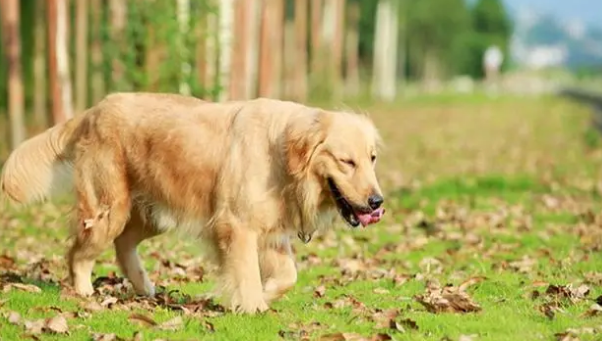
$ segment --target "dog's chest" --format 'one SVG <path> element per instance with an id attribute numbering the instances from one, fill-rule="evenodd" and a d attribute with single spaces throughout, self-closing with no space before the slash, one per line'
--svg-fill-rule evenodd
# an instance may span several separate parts
<path id="1" fill-rule="evenodd" d="M 150 210 L 150 219 L 157 230 L 164 232 L 177 228 L 178 230 L 193 233 L 197 233 L 202 229 L 206 222 L 207 221 L 203 219 L 189 218 L 183 217 L 175 212 L 161 205 L 154 205 Z"/>

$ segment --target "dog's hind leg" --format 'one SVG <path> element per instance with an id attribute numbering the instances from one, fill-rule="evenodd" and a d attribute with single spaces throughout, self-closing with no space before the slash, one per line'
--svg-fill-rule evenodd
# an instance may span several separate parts
<path id="1" fill-rule="evenodd" d="M 134 209 L 130 218 L 123 232 L 114 242 L 118 264 L 121 270 L 131 283 L 137 295 L 154 296 L 154 287 L 142 265 L 137 252 L 137 247 L 139 243 L 146 239 L 151 238 L 161 233 L 148 223 L 145 223 L 137 209 Z"/>
<path id="2" fill-rule="evenodd" d="M 128 186 L 123 162 L 117 158 L 117 153 L 108 147 L 101 150 L 88 150 L 86 154 L 80 156 L 75 167 L 75 180 L 78 204 L 74 235 L 75 240 L 67 256 L 68 260 L 70 277 L 76 293 L 85 296 L 91 295 L 94 291 L 91 280 L 92 271 L 97 257 L 108 248 L 116 237 L 121 234 L 128 219 L 131 206 Z"/>
<path id="3" fill-rule="evenodd" d="M 283 237 L 284 239 L 280 245 L 268 245 L 265 249 L 261 250 L 259 256 L 263 288 L 264 299 L 269 303 L 279 298 L 292 288 L 295 284 L 297 280 L 297 271 L 295 262 L 288 237 Z"/>

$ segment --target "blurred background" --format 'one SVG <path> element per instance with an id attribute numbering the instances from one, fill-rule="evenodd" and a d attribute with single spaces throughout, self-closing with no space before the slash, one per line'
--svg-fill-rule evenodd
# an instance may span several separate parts
<path id="1" fill-rule="evenodd" d="M 395 102 L 409 98 L 447 93 L 470 96 L 479 93 L 495 96 L 507 94 L 538 95 L 552 92 L 563 86 L 596 87 L 602 70 L 602 1 L 593 0 L 280 0 L 1 0 L 0 9 L 2 15 L 0 57 L 0 135 L 4 136 L 1 156 L 30 135 L 85 110 L 111 91 L 154 91 L 183 93 L 215 101 L 254 98 L 259 96 L 302 101 L 320 101 L 336 105 L 361 101 Z"/>

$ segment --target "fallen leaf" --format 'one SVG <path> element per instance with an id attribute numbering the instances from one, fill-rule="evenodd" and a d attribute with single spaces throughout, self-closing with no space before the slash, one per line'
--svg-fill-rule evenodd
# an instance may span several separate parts
<path id="1" fill-rule="evenodd" d="M 463 313 L 480 311 L 482 309 L 465 291 L 469 286 L 474 284 L 483 280 L 483 278 L 474 278 L 464 282 L 458 287 L 448 285 L 442 288 L 437 283 L 431 282 L 428 283 L 425 293 L 414 297 L 422 305 L 431 313 L 452 312 L 456 312 Z"/>
<path id="2" fill-rule="evenodd" d="M 57 316 L 50 318 L 45 321 L 45 324 L 44 331 L 47 331 L 51 333 L 62 334 L 68 334 L 69 330 L 68 324 L 66 318 L 62 315 L 57 315 Z"/>
<path id="3" fill-rule="evenodd" d="M 212 333 L 215 332 L 215 328 L 213 324 L 211 322 L 205 321 L 203 323 L 205 327 L 208 331 Z"/>
<path id="4" fill-rule="evenodd" d="M 590 306 L 590 307 L 583 315 L 583 316 L 588 317 L 592 317 L 602 315 L 602 307 L 600 304 L 596 303 L 595 303 Z"/>
<path id="5" fill-rule="evenodd" d="M 314 297 L 318 297 L 319 298 L 324 297 L 326 289 L 327 288 L 323 285 L 322 285 L 318 287 L 314 290 Z"/>
<path id="6" fill-rule="evenodd" d="M 85 311 L 92 312 L 96 312 L 100 311 L 104 309 L 102 305 L 99 303 L 95 301 L 89 301 L 91 302 L 84 303 L 83 302 L 82 307 Z"/>
<path id="7" fill-rule="evenodd" d="M 142 314 L 134 313 L 129 316 L 128 319 L 134 322 L 139 324 L 139 325 L 148 327 L 149 326 L 157 326 L 158 324 L 151 318 L 147 316 Z"/>
<path id="8" fill-rule="evenodd" d="M 339 332 L 341 333 L 336 333 L 324 335 L 319 338 L 320 341 L 366 341 L 367 339 L 361 335 L 356 333 L 343 333 Z"/>
<path id="9" fill-rule="evenodd" d="M 158 327 L 163 330 L 169 330 L 174 331 L 182 328 L 183 326 L 183 321 L 181 316 L 177 316 L 173 318 L 160 324 Z"/>
<path id="10" fill-rule="evenodd" d="M 474 334 L 471 335 L 460 335 L 458 339 L 458 341 L 474 341 L 474 339 L 478 336 Z"/>
<path id="11" fill-rule="evenodd" d="M 92 340 L 95 341 L 124 341 L 124 339 L 120 337 L 113 333 L 106 334 L 100 333 L 93 333 L 92 336 Z"/>
<path id="12" fill-rule="evenodd" d="M 113 296 L 105 298 L 101 303 L 100 302 L 101 307 L 111 308 L 111 306 L 118 302 L 118 299 L 115 297 L 111 297 Z"/>
<path id="13" fill-rule="evenodd" d="M 7 292 L 11 289 L 14 288 L 19 290 L 28 292 L 33 293 L 40 293 L 43 291 L 37 286 L 32 284 L 16 283 L 9 283 L 4 287 L 4 291 Z"/>
<path id="14" fill-rule="evenodd" d="M 27 333 L 35 335 L 41 334 L 42 333 L 46 323 L 44 319 L 37 319 L 39 320 L 29 321 L 29 320 L 24 322 L 24 326 Z"/>
<path id="15" fill-rule="evenodd" d="M 19 325 L 21 321 L 21 315 L 17 312 L 12 311 L 8 313 L 7 317 L 6 317 L 9 323 L 15 325 Z"/>

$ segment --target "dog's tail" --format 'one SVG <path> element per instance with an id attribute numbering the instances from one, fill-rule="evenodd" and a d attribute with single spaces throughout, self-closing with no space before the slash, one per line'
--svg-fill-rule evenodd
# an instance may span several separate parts
<path id="1" fill-rule="evenodd" d="M 58 124 L 35 136 L 25 141 L 13 150 L 4 164 L 0 178 L 0 196 L 4 196 L 16 203 L 25 204 L 45 200 L 69 192 L 73 187 L 73 153 L 74 137 L 85 113 Z"/>

